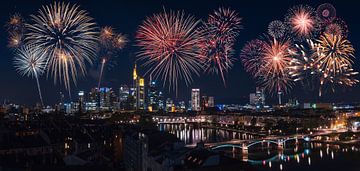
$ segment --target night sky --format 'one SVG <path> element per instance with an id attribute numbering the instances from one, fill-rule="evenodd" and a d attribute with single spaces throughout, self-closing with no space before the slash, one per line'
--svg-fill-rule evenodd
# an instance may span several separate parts
<path id="1" fill-rule="evenodd" d="M 131 84 L 131 74 L 137 50 L 134 39 L 138 26 L 146 17 L 155 13 L 162 12 L 163 8 L 175 10 L 184 10 L 187 14 L 192 14 L 199 19 L 206 20 L 209 13 L 221 6 L 230 7 L 238 12 L 243 19 L 242 24 L 244 29 L 241 31 L 234 47 L 237 60 L 227 76 L 227 84 L 225 88 L 219 76 L 203 75 L 194 78 L 195 80 L 189 88 L 181 84 L 177 97 L 174 92 L 168 92 L 167 87 L 163 88 L 170 96 L 179 100 L 189 101 L 191 88 L 201 88 L 201 93 L 211 96 L 215 96 L 216 103 L 246 103 L 251 92 L 255 91 L 255 82 L 244 70 L 239 59 L 239 53 L 245 42 L 257 38 L 267 31 L 268 24 L 273 20 L 283 20 L 288 8 L 298 4 L 307 4 L 316 7 L 325 2 L 331 2 L 337 10 L 337 16 L 341 17 L 347 24 L 349 28 L 349 39 L 356 50 L 360 49 L 360 13 L 359 9 L 360 3 L 353 0 L 324 1 L 306 0 L 302 1 L 296 0 L 272 1 L 248 0 L 250 1 L 231 0 L 227 1 L 223 0 L 131 0 L 124 2 L 120 0 L 75 0 L 70 3 L 77 3 L 93 17 L 99 26 L 112 26 L 118 32 L 125 33 L 130 41 L 123 50 L 118 53 L 115 65 L 105 71 L 103 85 L 113 87 L 117 92 L 120 84 Z M 0 26 L 0 100 L 6 99 L 16 103 L 32 105 L 39 100 L 35 80 L 30 78 L 20 76 L 13 67 L 13 52 L 7 48 L 7 34 L 4 28 Z M 320 99 L 316 97 L 318 93 L 306 91 L 300 87 L 294 89 L 288 97 L 297 97 L 301 102 L 308 101 L 324 101 L 347 102 L 360 101 L 360 88 L 359 85 L 348 89 L 337 89 L 336 93 L 329 93 Z M 10 0 L 0 2 L 0 22 L 3 26 L 12 14 L 19 13 L 29 21 L 29 14 L 36 14 L 40 6 L 52 3 L 52 1 L 42 0 Z M 46 73 L 40 80 L 45 104 L 53 104 L 58 101 L 60 90 L 67 94 L 62 85 L 54 85 L 52 78 L 46 78 Z M 77 87 L 72 87 L 73 100 L 76 98 L 76 92 L 80 90 L 87 91 L 96 86 L 98 74 L 97 66 L 89 67 L 88 76 L 79 78 Z M 360 71 L 360 59 L 356 58 L 354 68 Z M 139 67 L 140 73 L 145 73 L 145 68 Z M 269 97 L 268 103 L 272 101 L 276 97 Z M 354 55 L 358 57 L 358 52 Z"/>

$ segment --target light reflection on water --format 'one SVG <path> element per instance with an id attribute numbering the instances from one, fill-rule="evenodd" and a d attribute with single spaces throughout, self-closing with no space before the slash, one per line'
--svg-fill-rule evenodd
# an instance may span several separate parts
<path id="1" fill-rule="evenodd" d="M 230 131 L 223 130 L 219 129 L 205 128 L 201 128 L 200 125 L 192 124 L 159 124 L 158 126 L 160 131 L 165 131 L 171 133 L 175 135 L 187 144 L 195 144 L 202 141 L 206 143 L 210 143 L 228 141 L 235 139 L 244 140 L 250 140 L 255 138 L 254 136 L 249 134 Z"/>
<path id="2" fill-rule="evenodd" d="M 342 169 L 349 170 L 360 170 L 360 147 L 350 146 L 331 145 L 322 143 L 318 143 L 310 142 L 312 143 L 301 142 L 297 143 L 293 142 L 288 144 L 285 148 L 280 150 L 275 146 L 269 147 L 266 143 L 262 144 L 262 143 L 252 149 L 249 149 L 248 153 L 245 157 L 241 149 L 231 148 L 221 149 L 225 154 L 231 157 L 246 161 L 253 165 L 256 169 L 261 171 L 280 170 L 280 171 L 287 170 L 295 171 L 312 170 L 316 171 L 323 170 L 338 170 Z M 197 125 L 187 124 L 159 124 L 159 130 L 169 132 L 175 135 L 187 144 L 195 144 L 201 141 L 209 143 L 233 140 L 233 139 L 246 140 L 256 139 L 252 135 L 216 129 L 201 128 Z"/>

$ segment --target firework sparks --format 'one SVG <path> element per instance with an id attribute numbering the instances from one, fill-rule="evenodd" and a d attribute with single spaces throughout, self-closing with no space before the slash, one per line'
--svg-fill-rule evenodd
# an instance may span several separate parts
<path id="1" fill-rule="evenodd" d="M 245 70 L 255 77 L 261 66 L 262 59 L 265 52 L 264 51 L 264 41 L 257 39 L 253 40 L 252 40 L 246 43 L 241 52 L 240 57 Z"/>
<path id="2" fill-rule="evenodd" d="M 308 38 L 312 36 L 318 29 L 318 23 L 317 18 L 315 14 L 315 12 L 313 8 L 308 6 L 299 5 L 294 7 L 290 9 L 286 18 L 287 23 L 291 26 L 291 31 L 299 38 Z"/>
<path id="3" fill-rule="evenodd" d="M 288 50 L 292 43 L 288 40 L 279 40 L 273 39 L 264 43 L 264 52 L 261 67 L 257 73 L 257 76 L 262 78 L 262 83 L 265 89 L 269 91 L 287 92 L 292 84 L 291 79 L 289 73 L 289 66 L 292 59 L 291 55 Z"/>
<path id="4" fill-rule="evenodd" d="M 335 75 L 342 72 L 344 67 L 351 67 L 353 62 L 351 58 L 354 58 L 354 53 L 355 51 L 353 47 L 349 41 L 340 35 L 335 35 L 324 33 L 326 34 L 321 35 L 320 37 L 315 44 L 316 52 L 315 62 L 320 65 L 320 69 L 324 72 L 329 75 Z"/>
<path id="5" fill-rule="evenodd" d="M 346 23 L 346 22 L 339 18 L 336 18 L 331 21 L 331 22 L 324 24 L 323 25 L 324 29 L 323 29 L 325 33 L 330 34 L 337 35 L 341 35 L 343 37 L 347 37 L 348 35 L 348 27 Z"/>
<path id="6" fill-rule="evenodd" d="M 101 28 L 99 39 L 100 45 L 100 50 L 99 55 L 101 56 L 100 61 L 100 66 L 101 64 L 100 70 L 100 74 L 98 84 L 98 88 L 100 88 L 101 83 L 104 71 L 105 64 L 107 67 L 109 62 L 114 63 L 112 59 L 113 59 L 113 57 L 117 51 L 118 50 L 123 49 L 127 42 L 127 39 L 125 35 L 121 34 L 117 34 L 112 27 L 108 26 Z"/>
<path id="7" fill-rule="evenodd" d="M 205 72 L 216 74 L 220 74 L 220 75 L 225 86 L 226 83 L 225 78 L 225 74 L 230 70 L 233 65 L 234 58 L 232 57 L 233 51 L 232 46 L 241 28 L 241 19 L 236 12 L 228 8 L 220 8 L 212 13 L 214 14 L 209 15 L 208 22 L 203 24 L 203 26 L 197 31 L 206 33 L 205 38 L 200 45 L 201 52 L 200 57 L 201 57 Z"/>
<path id="8" fill-rule="evenodd" d="M 286 27 L 285 27 L 284 23 L 278 20 L 275 20 L 271 22 L 270 23 L 268 27 L 268 34 L 272 36 L 272 37 L 277 39 L 281 38 L 285 35 L 286 31 Z"/>
<path id="9" fill-rule="evenodd" d="M 44 73 L 46 66 L 46 59 L 44 54 L 33 46 L 23 45 L 25 46 L 23 46 L 17 50 L 16 56 L 14 59 L 14 64 L 16 69 L 22 76 L 26 76 L 35 78 L 37 83 L 38 91 L 39 95 L 42 105 L 44 105 L 39 82 L 39 76 L 40 76 Z"/>
<path id="10" fill-rule="evenodd" d="M 24 19 L 18 14 L 14 14 L 13 17 L 12 15 L 6 25 L 6 28 L 8 32 L 9 37 L 8 38 L 8 47 L 11 48 L 17 48 L 21 46 L 23 42 L 24 26 Z"/>
<path id="11" fill-rule="evenodd" d="M 317 15 L 322 21 L 323 22 L 331 22 L 336 16 L 336 10 L 333 5 L 332 5 L 328 3 L 324 3 L 324 4 L 319 5 L 316 11 Z"/>
<path id="12" fill-rule="evenodd" d="M 177 90 L 179 80 L 184 80 L 187 86 L 192 80 L 192 74 L 199 75 L 199 71 L 201 68 L 199 57 L 199 51 L 197 47 L 202 40 L 202 36 L 196 30 L 196 26 L 200 23 L 192 16 L 179 11 L 175 12 L 174 11 L 166 12 L 164 9 L 164 12 L 148 17 L 139 28 L 136 36 L 137 42 L 137 46 L 141 48 L 138 54 L 139 59 L 144 61 L 143 65 L 149 68 L 147 73 L 157 78 L 160 77 L 164 80 L 164 86 L 167 82 L 169 85 L 169 89 Z"/>
<path id="13" fill-rule="evenodd" d="M 242 18 L 240 18 L 237 12 L 229 8 L 225 8 L 221 7 L 217 10 L 215 10 L 213 14 L 209 15 L 208 22 L 208 24 L 212 26 L 215 29 L 213 33 L 214 34 L 225 41 L 229 41 L 233 42 L 236 38 L 238 36 L 239 32 L 242 28 L 241 23 Z"/>
<path id="14" fill-rule="evenodd" d="M 54 78 L 55 83 L 59 80 L 61 84 L 63 82 L 70 95 L 70 82 L 71 80 L 76 84 L 77 73 L 79 68 L 82 74 L 85 75 L 86 71 L 86 62 L 91 64 L 96 54 L 97 48 L 98 33 L 96 25 L 91 17 L 89 17 L 87 12 L 79 9 L 79 6 L 56 2 L 51 5 L 45 6 L 39 10 L 38 15 L 31 15 L 33 24 L 26 24 L 28 31 L 25 38 L 29 43 L 39 47 L 39 51 L 46 54 L 48 63 L 49 73 L 51 73 Z"/>
<path id="15" fill-rule="evenodd" d="M 11 32 L 9 34 L 8 43 L 8 47 L 11 48 L 17 48 L 21 46 L 23 39 L 23 35 L 21 33 Z"/>

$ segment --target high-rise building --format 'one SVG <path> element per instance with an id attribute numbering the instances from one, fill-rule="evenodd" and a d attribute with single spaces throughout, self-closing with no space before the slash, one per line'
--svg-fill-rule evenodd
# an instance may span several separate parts
<path id="1" fill-rule="evenodd" d="M 215 107 L 215 103 L 214 98 L 213 96 L 209 96 L 208 99 L 208 107 L 212 108 Z"/>
<path id="2" fill-rule="evenodd" d="M 100 93 L 98 88 L 96 87 L 97 88 L 92 88 L 90 93 L 89 91 L 88 102 L 92 104 L 88 106 L 92 106 L 92 111 L 94 108 L 93 109 L 94 103 L 96 108 L 95 110 L 98 111 L 100 108 Z"/>
<path id="3" fill-rule="evenodd" d="M 165 109 L 164 106 L 165 105 L 164 102 L 164 97 L 162 91 L 159 91 L 158 98 L 158 102 L 159 110 L 164 110 Z"/>
<path id="4" fill-rule="evenodd" d="M 128 100 L 130 94 L 130 90 L 128 86 L 126 85 L 122 85 L 119 89 L 119 97 L 120 109 L 122 109 L 122 110 L 126 109 L 126 104 Z"/>
<path id="5" fill-rule="evenodd" d="M 159 109 L 159 94 L 156 87 L 156 82 L 151 80 L 151 78 L 149 84 L 149 85 L 147 89 L 148 90 L 147 101 L 148 111 L 158 111 Z"/>
<path id="6" fill-rule="evenodd" d="M 137 72 L 137 68 L 136 63 L 133 72 L 133 76 L 134 94 L 135 101 L 134 108 L 137 110 L 144 110 L 145 108 L 145 81 L 143 77 L 138 76 Z"/>
<path id="7" fill-rule="evenodd" d="M 181 101 L 178 103 L 177 110 L 179 112 L 185 112 L 186 110 L 186 106 L 185 101 Z"/>
<path id="8" fill-rule="evenodd" d="M 99 93 L 100 91 L 100 110 L 105 111 L 107 111 L 111 109 L 111 89 L 107 87 L 101 87 Z"/>
<path id="9" fill-rule="evenodd" d="M 265 104 L 265 97 L 264 90 L 258 87 L 256 87 L 256 91 L 255 93 L 251 93 L 249 97 L 250 105 L 253 105 L 257 107 L 258 108 L 260 108 L 264 106 Z"/>
<path id="10" fill-rule="evenodd" d="M 79 112 L 80 113 L 85 112 L 85 96 L 84 98 L 85 94 L 84 91 L 79 91 L 78 94 L 78 100 L 79 108 L 78 106 Z"/>
<path id="11" fill-rule="evenodd" d="M 166 111 L 167 112 L 174 112 L 175 111 L 175 107 L 172 99 L 168 98 L 167 97 L 166 104 L 166 109 L 165 107 Z"/>
<path id="12" fill-rule="evenodd" d="M 205 95 L 201 97 L 201 108 L 203 111 L 207 108 L 209 107 L 208 102 L 208 96 L 205 96 Z"/>
<path id="13" fill-rule="evenodd" d="M 201 110 L 200 101 L 200 89 L 192 89 L 191 96 L 191 101 L 192 111 L 199 111 Z"/>

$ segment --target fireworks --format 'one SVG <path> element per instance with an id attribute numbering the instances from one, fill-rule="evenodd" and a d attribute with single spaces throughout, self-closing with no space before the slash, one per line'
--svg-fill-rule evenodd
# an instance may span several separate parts
<path id="1" fill-rule="evenodd" d="M 333 5 L 332 5 L 328 3 L 324 3 L 324 4 L 319 5 L 316 11 L 317 15 L 321 20 L 323 22 L 331 22 L 336 16 L 336 10 Z"/>
<path id="2" fill-rule="evenodd" d="M 40 86 L 38 78 L 40 76 L 44 73 L 46 66 L 46 59 L 44 54 L 33 46 L 32 46 L 25 45 L 20 48 L 17 51 L 16 58 L 15 56 L 14 62 L 16 70 L 22 75 L 24 76 L 33 77 L 35 78 L 37 82 L 38 90 L 41 102 L 43 105 L 43 100 L 42 98 Z"/>
<path id="3" fill-rule="evenodd" d="M 346 22 L 339 18 L 335 18 L 330 22 L 326 24 L 324 24 L 324 32 L 328 34 L 339 35 L 341 35 L 343 37 L 347 37 L 348 33 L 348 28 Z"/>
<path id="4" fill-rule="evenodd" d="M 21 46 L 23 40 L 21 39 L 23 39 L 23 35 L 20 33 L 13 32 L 9 32 L 8 45 L 8 47 L 12 48 L 16 48 Z"/>
<path id="5" fill-rule="evenodd" d="M 24 20 L 19 14 L 14 14 L 13 17 L 12 15 L 6 25 L 6 28 L 8 32 L 9 37 L 8 38 L 8 47 L 13 48 L 17 48 L 21 46 L 23 42 L 24 26 L 25 25 Z"/>
<path id="6" fill-rule="evenodd" d="M 239 17 L 237 12 L 229 8 L 225 8 L 221 7 L 217 10 L 215 10 L 213 14 L 209 15 L 208 22 L 208 24 L 212 26 L 215 30 L 214 34 L 218 37 L 224 41 L 231 41 L 231 42 L 235 40 L 236 36 L 238 36 L 239 32 L 242 27 L 241 26 L 241 18 Z"/>
<path id="7" fill-rule="evenodd" d="M 199 71 L 201 67 L 199 59 L 199 51 L 197 47 L 202 40 L 202 35 L 196 32 L 196 26 L 200 23 L 193 16 L 187 15 L 183 12 L 178 11 L 176 12 L 172 11 L 168 12 L 164 11 L 164 12 L 148 17 L 139 28 L 136 37 L 137 41 L 137 45 L 140 49 L 138 55 L 139 59 L 144 61 L 144 66 L 148 67 L 148 73 L 156 78 L 161 77 L 164 81 L 164 86 L 167 82 L 169 85 L 169 89 L 177 90 L 178 83 L 181 79 L 188 85 L 192 80 L 192 74 L 199 75 Z"/>
<path id="8" fill-rule="evenodd" d="M 117 34 L 112 27 L 108 26 L 101 28 L 99 39 L 100 45 L 100 53 L 99 55 L 101 56 L 100 61 L 101 65 L 100 70 L 100 74 L 98 84 L 98 88 L 100 88 L 102 78 L 105 65 L 109 62 L 115 63 L 111 60 L 114 55 L 115 55 L 116 51 L 122 49 L 125 45 L 127 43 L 127 39 L 125 35 L 121 34 Z"/>
<path id="9" fill-rule="evenodd" d="M 232 57 L 233 51 L 232 47 L 241 28 L 241 20 L 236 12 L 228 8 L 220 8 L 214 12 L 214 14 L 209 15 L 208 22 L 203 24 L 203 28 L 202 26 L 198 31 L 201 35 L 201 31 L 202 32 L 206 33 L 204 38 L 200 45 L 201 52 L 200 55 L 204 68 L 205 72 L 217 74 L 221 74 L 220 75 L 225 86 L 225 75 L 228 71 L 233 65 L 234 58 Z"/>
<path id="10" fill-rule="evenodd" d="M 291 26 L 291 30 L 295 35 L 297 37 L 301 39 L 306 38 L 312 37 L 314 33 L 318 30 L 318 23 L 317 18 L 315 14 L 315 12 L 313 8 L 308 6 L 299 5 L 294 7 L 290 9 L 286 18 L 287 23 Z"/>
<path id="11" fill-rule="evenodd" d="M 355 51 L 353 47 L 349 41 L 340 35 L 335 35 L 324 33 L 326 34 L 321 35 L 319 39 L 317 41 L 315 46 L 316 48 L 316 57 L 315 62 L 319 64 L 322 71 L 329 75 L 335 76 L 339 73 L 343 72 L 345 66 L 346 67 L 351 67 L 353 62 L 351 58 L 355 57 L 354 56 L 354 51 Z"/>
<path id="12" fill-rule="evenodd" d="M 284 36 L 286 32 L 286 28 L 283 22 L 278 20 L 275 20 L 271 22 L 270 23 L 268 27 L 268 34 L 272 36 L 274 38 L 279 39 L 277 38 L 282 38 Z"/>
<path id="13" fill-rule="evenodd" d="M 97 47 L 98 34 L 96 25 L 91 17 L 89 17 L 87 12 L 78 8 L 80 6 L 54 2 L 52 5 L 44 6 L 38 11 L 38 15 L 31 15 L 33 23 L 31 24 L 26 24 L 28 31 L 25 40 L 31 44 L 38 47 L 39 53 L 45 53 L 47 57 L 49 71 L 54 77 L 54 82 L 60 81 L 60 83 L 64 83 L 66 89 L 68 89 L 70 95 L 70 83 L 71 79 L 75 84 L 78 73 L 78 68 L 82 74 L 86 74 L 86 63 L 92 64 L 93 59 L 96 55 Z"/>
<path id="14" fill-rule="evenodd" d="M 264 87 L 269 91 L 287 92 L 291 84 L 290 80 L 289 69 L 289 65 L 292 59 L 291 55 L 288 50 L 292 43 L 288 40 L 280 40 L 272 39 L 264 43 L 264 52 L 262 60 L 261 67 L 257 73 L 257 75 L 261 77 L 263 81 L 262 80 Z"/>
<path id="15" fill-rule="evenodd" d="M 246 43 L 241 52 L 240 57 L 245 70 L 251 74 L 252 76 L 256 76 L 261 66 L 262 59 L 265 52 L 264 51 L 264 41 L 257 39 L 253 40 L 252 40 Z"/>

